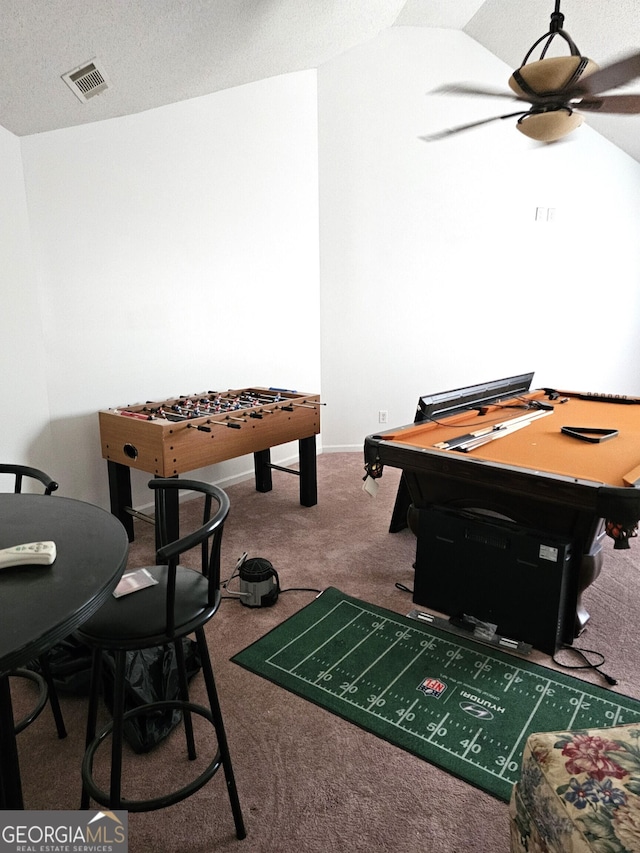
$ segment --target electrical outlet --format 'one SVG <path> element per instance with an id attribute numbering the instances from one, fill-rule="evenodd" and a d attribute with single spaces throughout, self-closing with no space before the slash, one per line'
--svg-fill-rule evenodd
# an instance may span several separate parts
<path id="1" fill-rule="evenodd" d="M 380 424 L 387 424 L 388 420 L 388 412 L 385 410 L 380 410 L 378 414 Z"/>

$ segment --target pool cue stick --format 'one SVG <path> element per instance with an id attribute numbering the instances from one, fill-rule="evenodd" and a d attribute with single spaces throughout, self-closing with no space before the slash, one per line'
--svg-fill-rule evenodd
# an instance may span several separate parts
<path id="1" fill-rule="evenodd" d="M 459 449 L 465 451 L 470 450 L 527 426 L 534 420 L 553 413 L 549 411 L 539 411 L 537 413 L 508 421 L 500 425 L 499 429 L 488 434 L 479 437 L 461 445 L 456 446 L 454 449 Z"/>
<path id="2" fill-rule="evenodd" d="M 459 436 L 448 441 L 439 442 L 433 446 L 439 449 L 453 449 L 471 443 L 475 438 L 479 439 L 496 434 L 504 434 L 504 430 L 513 431 L 517 424 L 522 423 L 522 426 L 526 426 L 533 420 L 553 413 L 544 409 L 536 412 L 524 415 L 505 421 L 501 422 L 474 432 Z M 491 437 L 486 440 L 492 440 Z"/>
<path id="3" fill-rule="evenodd" d="M 506 435 L 528 426 L 532 421 L 553 413 L 548 411 L 541 411 L 524 420 L 522 419 L 513 419 L 519 422 L 500 426 L 500 428 L 489 433 L 478 437 L 462 444 L 459 444 L 450 449 L 459 450 L 463 452 L 467 452 Z"/>

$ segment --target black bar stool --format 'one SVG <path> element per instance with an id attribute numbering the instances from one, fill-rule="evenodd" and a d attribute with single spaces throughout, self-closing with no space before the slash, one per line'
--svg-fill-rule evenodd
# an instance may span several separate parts
<path id="1" fill-rule="evenodd" d="M 241 840 L 246 834 L 204 629 L 220 605 L 220 553 L 223 528 L 230 506 L 227 494 L 215 486 L 191 480 L 157 478 L 150 481 L 148 486 L 156 491 L 156 531 L 162 544 L 157 553 L 157 565 L 146 568 L 157 583 L 119 598 L 113 597 L 75 633 L 78 639 L 93 649 L 93 663 L 86 738 L 86 750 L 82 766 L 82 808 L 89 808 L 90 798 L 111 810 L 124 809 L 133 812 L 148 811 L 166 807 L 187 798 L 205 785 L 222 766 L 224 772 L 237 836 Z M 190 759 L 196 758 L 192 714 L 202 716 L 215 728 L 217 749 L 212 761 L 198 777 L 178 790 L 152 798 L 137 800 L 122 796 L 123 723 L 133 717 L 153 711 L 177 709 L 182 712 L 187 752 Z M 126 655 L 129 651 L 153 648 L 170 644 L 175 648 L 179 686 L 179 697 L 150 703 L 124 713 Z M 203 494 L 204 498 L 202 524 L 196 531 L 167 543 L 171 508 L 180 490 Z M 208 708 L 190 701 L 182 638 L 195 634 L 207 692 Z M 115 658 L 112 721 L 96 735 L 103 655 L 106 650 Z M 108 792 L 99 788 L 94 779 L 94 761 L 98 748 L 110 734 L 111 738 L 110 788 Z M 200 548 L 199 570 L 178 564 L 182 554 L 194 548 Z M 214 502 L 218 508 L 212 512 Z"/>

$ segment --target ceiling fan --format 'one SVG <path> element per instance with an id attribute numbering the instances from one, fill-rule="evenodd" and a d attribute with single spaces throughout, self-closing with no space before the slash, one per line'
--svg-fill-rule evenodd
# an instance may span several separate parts
<path id="1" fill-rule="evenodd" d="M 573 40 L 563 28 L 564 18 L 560 11 L 560 0 L 556 0 L 549 31 L 536 41 L 528 51 L 521 65 L 510 77 L 508 83 L 514 94 L 464 85 L 445 86 L 435 91 L 439 93 L 507 97 L 514 101 L 529 104 L 528 108 L 450 128 L 421 138 L 427 141 L 438 139 L 497 120 L 518 117 L 516 127 L 529 138 L 546 143 L 555 141 L 569 134 L 584 122 L 582 111 L 612 114 L 640 114 L 640 94 L 608 95 L 600 94 L 622 86 L 640 76 L 640 51 L 602 68 L 590 59 L 581 55 Z M 545 58 L 548 48 L 556 35 L 565 40 L 571 55 Z M 528 63 L 533 51 L 544 42 L 539 60 Z"/>

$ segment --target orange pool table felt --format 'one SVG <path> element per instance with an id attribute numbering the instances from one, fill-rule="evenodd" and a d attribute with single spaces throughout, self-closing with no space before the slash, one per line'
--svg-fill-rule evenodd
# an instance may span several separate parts
<path id="1" fill-rule="evenodd" d="M 470 458 L 558 475 L 579 481 L 586 481 L 620 487 L 636 485 L 640 480 L 640 405 L 628 404 L 590 399 L 574 393 L 560 391 L 552 413 L 533 420 L 521 429 L 502 435 L 496 431 L 496 438 L 464 454 Z M 450 449 L 440 450 L 435 446 L 442 442 L 448 442 L 459 436 L 504 423 L 525 413 L 524 408 L 517 408 L 524 398 L 486 407 L 486 414 L 464 412 L 439 421 L 414 424 L 381 434 L 380 438 L 419 449 L 448 454 L 463 452 Z M 617 435 L 597 443 L 588 442 L 563 433 L 562 426 L 595 429 L 617 430 Z M 524 395 L 527 400 L 546 400 L 545 391 L 539 390 Z"/>

